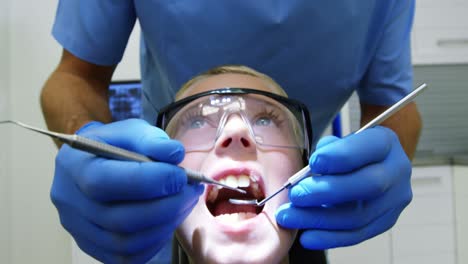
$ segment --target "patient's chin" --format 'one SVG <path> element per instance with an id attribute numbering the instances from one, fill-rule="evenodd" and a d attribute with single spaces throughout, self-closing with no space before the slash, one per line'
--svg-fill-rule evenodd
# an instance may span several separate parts
<path id="1" fill-rule="evenodd" d="M 203 259 L 200 263 L 263 263 L 282 263 L 287 256 L 289 247 L 287 248 L 282 247 L 282 245 L 278 244 L 273 245 L 270 243 L 250 245 L 245 244 L 234 246 L 212 248 L 208 253 Z"/>
<path id="2" fill-rule="evenodd" d="M 180 242 L 184 245 L 184 249 L 193 261 L 193 263 L 279 263 L 287 256 L 289 249 L 293 243 L 296 232 L 294 230 L 284 229 L 277 226 L 276 222 L 265 220 L 250 233 L 244 236 L 240 236 L 224 233 L 214 225 L 208 225 L 209 221 L 198 218 L 197 221 L 185 222 L 178 230 L 178 238 L 182 238 Z M 209 212 L 206 216 L 213 217 Z"/>
<path id="3" fill-rule="evenodd" d="M 236 240 L 235 238 L 221 235 L 214 230 L 205 230 L 205 232 L 198 232 L 194 236 L 192 242 L 195 248 L 196 244 L 204 246 L 195 249 L 200 255 L 196 258 L 201 261 L 195 263 L 279 263 L 287 256 L 289 249 L 293 243 L 296 232 L 294 230 L 290 230 L 279 228 L 275 225 L 271 225 L 266 224 L 258 228 L 263 230 L 256 230 L 246 239 Z"/>

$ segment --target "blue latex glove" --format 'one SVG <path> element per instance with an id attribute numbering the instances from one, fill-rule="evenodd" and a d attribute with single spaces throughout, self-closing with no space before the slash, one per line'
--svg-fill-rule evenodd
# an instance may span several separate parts
<path id="1" fill-rule="evenodd" d="M 341 139 L 331 136 L 321 139 L 310 159 L 311 171 L 323 175 L 306 178 L 290 189 L 289 193 L 290 203 L 282 206 L 278 209 L 276 217 L 278 223 L 285 228 L 298 229 L 305 229 L 300 238 L 301 245 L 309 249 L 325 249 L 344 246 L 353 245 L 375 236 L 389 229 L 394 225 L 403 209 L 408 205 L 412 198 L 412 193 L 410 180 L 411 170 L 411 164 L 401 145 L 397 136 L 392 130 L 379 126 Z"/>
<path id="2" fill-rule="evenodd" d="M 97 122 L 89 123 L 76 133 L 82 136 L 104 142 L 146 155 L 162 162 L 147 162 L 143 163 L 105 159 L 85 152 L 73 149 L 64 144 L 56 157 L 56 167 L 51 192 L 51 198 L 58 211 L 62 225 L 72 236 L 83 251 L 104 263 L 144 263 L 150 259 L 170 240 L 176 228 L 192 210 L 204 188 L 201 184 L 187 185 L 187 178 L 184 171 L 175 165 L 182 161 L 184 156 L 183 146 L 177 141 L 169 139 L 165 132 L 141 120 L 133 119 L 104 125 Z"/>

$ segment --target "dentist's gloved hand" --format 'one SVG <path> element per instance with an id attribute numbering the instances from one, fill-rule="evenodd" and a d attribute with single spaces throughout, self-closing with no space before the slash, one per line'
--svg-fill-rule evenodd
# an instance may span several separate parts
<path id="1" fill-rule="evenodd" d="M 58 211 L 62 225 L 73 237 L 80 248 L 88 254 L 105 263 L 144 263 L 150 259 L 171 239 L 173 232 L 191 211 L 204 189 L 200 184 L 188 185 L 185 172 L 176 165 L 183 160 L 184 154 L 183 146 L 179 142 L 169 139 L 165 132 L 141 120 L 134 119 L 104 125 L 97 122 L 91 122 L 79 130 L 77 134 L 146 155 L 161 162 L 138 162 L 111 160 L 71 148 L 64 144 L 57 155 L 55 173 L 51 190 L 51 198 Z"/>
<path id="2" fill-rule="evenodd" d="M 410 181 L 411 169 L 411 164 L 401 145 L 397 136 L 391 129 L 380 126 L 340 139 L 331 136 L 321 139 L 310 159 L 311 171 L 323 176 L 307 177 L 289 190 L 290 203 L 282 206 L 278 209 L 276 217 L 278 223 L 285 228 L 298 229 L 304 229 L 299 241 L 307 249 L 325 249 L 356 244 L 382 233 L 394 225 L 403 209 L 408 205 L 412 198 L 412 193 Z"/>

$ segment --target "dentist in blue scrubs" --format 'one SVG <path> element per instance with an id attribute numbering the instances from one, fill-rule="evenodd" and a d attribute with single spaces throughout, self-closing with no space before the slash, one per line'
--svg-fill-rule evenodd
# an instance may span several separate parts
<path id="1" fill-rule="evenodd" d="M 84 252 L 105 263 L 166 263 L 170 261 L 170 246 L 173 232 L 195 205 L 204 187 L 199 184 L 187 184 L 186 174 L 176 166 L 184 157 L 184 147 L 154 126 L 159 109 L 173 100 L 178 88 L 191 77 L 215 66 L 226 64 L 243 64 L 267 74 L 275 79 L 290 96 L 306 103 L 311 114 L 315 149 L 310 158 L 311 170 L 322 175 L 320 179 L 307 178 L 289 190 L 290 202 L 277 209 L 276 220 L 283 228 L 299 229 L 295 255 L 312 263 L 325 263 L 325 249 L 357 244 L 378 235 L 392 227 L 412 197 L 410 182 L 411 166 L 421 127 L 421 121 L 416 105 L 410 104 L 380 126 L 345 138 L 321 137 L 323 131 L 354 91 L 359 95 L 362 125 L 369 121 L 412 90 L 413 78 L 410 50 L 410 36 L 414 11 L 414 0 L 309 1 L 305 0 L 211 1 L 153 0 L 59 0 L 52 35 L 63 48 L 62 57 L 42 89 L 41 106 L 49 129 L 66 133 L 76 133 L 145 154 L 159 161 L 145 164 L 121 162 L 115 167 L 115 161 L 99 158 L 63 145 L 57 155 L 51 197 L 63 225 Z M 112 122 L 107 100 L 108 87 L 115 69 L 122 57 L 131 32 L 137 19 L 141 27 L 140 47 L 143 115 L 144 120 Z"/>

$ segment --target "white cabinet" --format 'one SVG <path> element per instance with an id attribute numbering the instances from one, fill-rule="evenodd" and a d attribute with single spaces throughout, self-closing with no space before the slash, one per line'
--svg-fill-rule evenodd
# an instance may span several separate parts
<path id="1" fill-rule="evenodd" d="M 374 263 L 407 264 L 419 263 L 432 264 L 456 264 L 457 243 L 455 219 L 455 211 L 453 195 L 452 166 L 431 166 L 429 167 L 414 167 L 412 176 L 413 200 L 400 216 L 396 225 L 389 231 L 377 237 L 356 246 L 328 250 L 330 264 L 353 263 L 369 264 Z M 461 264 L 468 262 L 457 262 Z"/>
<path id="2" fill-rule="evenodd" d="M 434 264 L 439 263 L 454 264 L 456 251 L 455 234 L 454 204 L 453 199 L 452 166 L 431 166 L 429 167 L 418 167 L 413 169 L 412 182 L 413 194 L 413 200 L 400 216 L 399 220 L 392 230 L 392 239 L 393 259 L 395 264 L 418 263 Z"/>
<path id="3" fill-rule="evenodd" d="M 457 252 L 458 264 L 463 264 L 468 263 L 468 166 L 454 166 L 454 184 L 455 198 L 456 222 Z"/>
<path id="4" fill-rule="evenodd" d="M 422 0 L 416 2 L 416 11 L 413 28 L 412 37 L 412 54 L 413 64 L 447 64 L 468 63 L 468 1 L 464 0 Z"/>
<path id="5" fill-rule="evenodd" d="M 391 233 L 388 231 L 380 235 L 355 246 L 338 248 L 327 251 L 327 256 L 329 264 L 346 264 L 350 263 L 369 264 L 392 264 L 391 237 Z"/>

